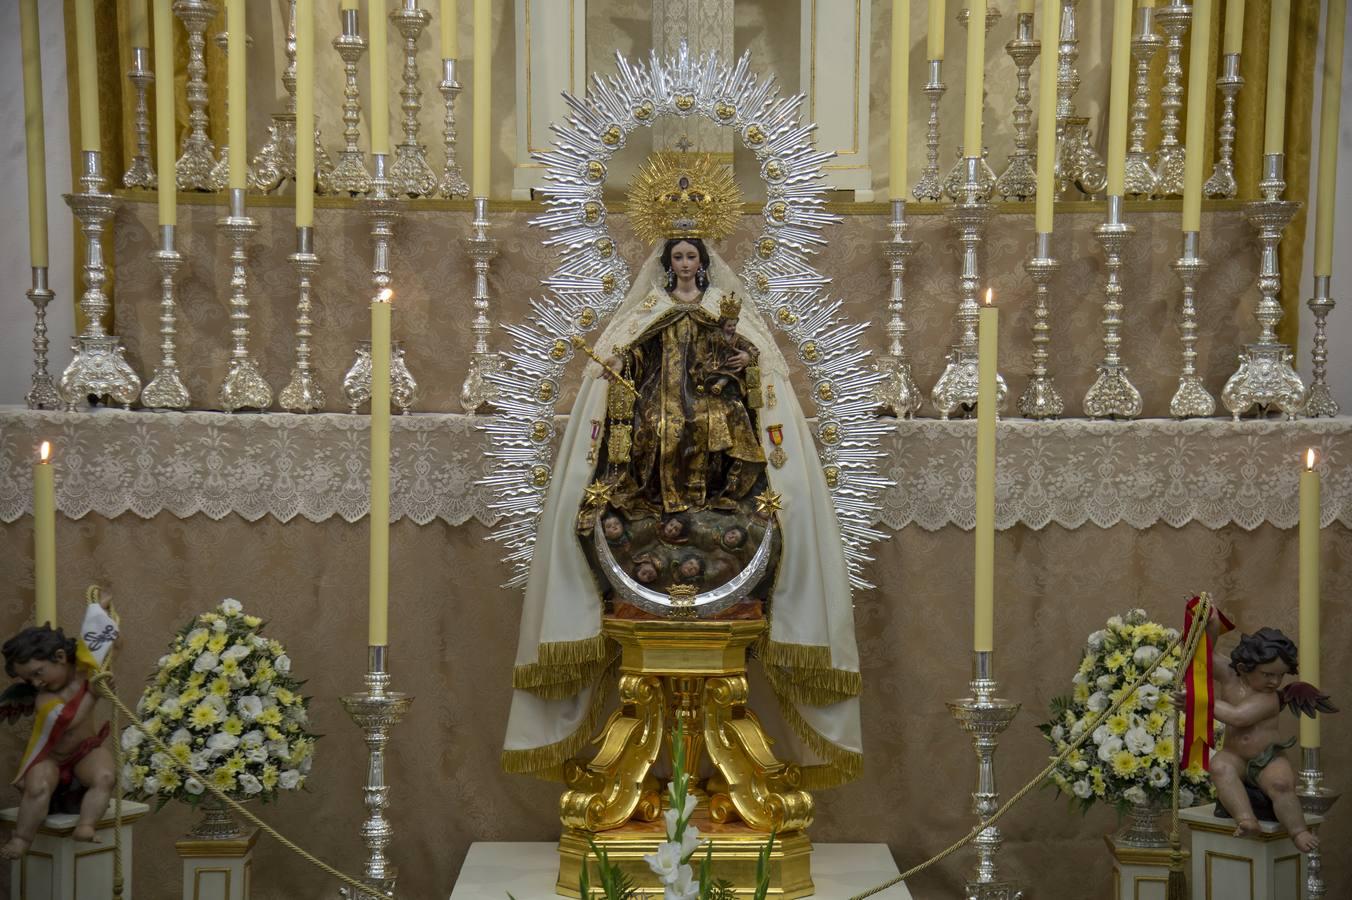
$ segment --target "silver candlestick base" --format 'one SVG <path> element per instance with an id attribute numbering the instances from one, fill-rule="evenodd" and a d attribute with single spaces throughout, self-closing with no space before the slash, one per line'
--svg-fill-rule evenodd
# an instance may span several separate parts
<path id="1" fill-rule="evenodd" d="M 463 410 L 472 414 L 488 408 L 497 399 L 498 390 L 491 378 L 500 371 L 500 360 L 496 353 L 489 349 L 488 336 L 491 330 L 491 322 L 488 317 L 489 299 L 487 278 L 490 263 L 497 254 L 496 241 L 488 237 L 487 197 L 475 197 L 471 237 L 466 241 L 468 254 L 474 262 L 475 280 L 473 303 L 476 313 L 472 325 L 475 341 L 469 372 L 462 386 L 460 397 Z"/>
<path id="2" fill-rule="evenodd" d="M 1299 209 L 1300 203 L 1279 199 L 1285 188 L 1283 154 L 1271 154 L 1264 157 L 1264 177 L 1259 186 L 1264 198 L 1246 204 L 1245 211 L 1249 220 L 1258 230 L 1262 250 L 1258 284 L 1260 295 L 1257 311 L 1260 333 L 1257 341 L 1247 345 L 1241 354 L 1239 367 L 1227 382 L 1222 393 L 1222 401 L 1236 420 L 1253 405 L 1262 416 L 1269 407 L 1280 409 L 1289 420 L 1302 410 L 1306 397 L 1304 384 L 1293 368 L 1290 348 L 1278 341 L 1275 328 L 1283 315 L 1279 300 L 1282 280 L 1278 251 L 1283 231 Z"/>
<path id="3" fill-rule="evenodd" d="M 1296 791 L 1305 814 L 1315 816 L 1324 817 L 1340 797 L 1339 793 L 1325 785 L 1321 762 L 1320 748 L 1301 747 L 1301 764 Z M 1306 855 L 1307 859 L 1305 893 L 1306 900 L 1321 900 L 1326 894 L 1326 886 L 1322 877 L 1322 855 L 1317 848 Z"/>
<path id="4" fill-rule="evenodd" d="M 219 391 L 218 398 L 221 408 L 228 412 L 244 409 L 266 410 L 272 403 L 272 389 L 263 376 L 259 365 L 249 352 L 249 307 L 247 269 L 247 241 L 259 230 L 256 221 L 247 215 L 245 205 L 245 189 L 232 187 L 229 192 L 229 214 L 218 220 L 217 225 L 231 243 L 230 313 L 232 342 L 228 371 Z"/>
<path id="5" fill-rule="evenodd" d="M 49 269 L 45 266 L 31 269 L 32 285 L 25 294 L 33 305 L 35 317 L 33 342 L 34 360 L 34 370 L 31 377 L 30 389 L 24 398 L 29 409 L 55 409 L 61 404 L 54 380 L 48 369 L 48 355 L 49 341 L 45 316 L 47 307 L 54 298 L 54 293 L 49 286 Z"/>
<path id="6" fill-rule="evenodd" d="M 1183 90 L 1182 80 L 1183 74 L 1182 62 L 1183 36 L 1188 30 L 1192 20 L 1192 7 L 1183 0 L 1171 0 L 1166 4 L 1157 8 L 1155 14 L 1166 37 L 1166 61 L 1164 69 L 1164 84 L 1161 91 L 1161 136 L 1155 162 L 1156 187 L 1155 195 L 1160 197 L 1181 194 L 1184 186 L 1185 150 L 1178 137 Z"/>
<path id="7" fill-rule="evenodd" d="M 915 249 L 915 242 L 906 237 L 909 226 L 905 218 L 905 200 L 895 199 L 891 201 L 892 218 L 890 223 L 891 239 L 882 243 L 884 254 L 888 260 L 891 279 L 891 292 L 888 304 L 890 315 L 886 328 L 890 349 L 876 361 L 876 369 L 887 377 L 876 388 L 875 396 L 882 414 L 912 419 L 923 403 L 922 396 L 913 378 L 906 344 L 907 326 L 903 317 L 905 300 L 904 279 L 907 261 Z"/>
<path id="8" fill-rule="evenodd" d="M 370 340 L 357 341 L 354 361 L 345 375 L 343 381 L 343 391 L 351 413 L 356 414 L 371 398 L 373 364 Z M 403 342 L 395 340 L 391 342 L 390 363 L 390 393 L 391 405 L 399 410 L 400 414 L 408 414 L 417 398 L 419 386 L 407 367 Z"/>
<path id="9" fill-rule="evenodd" d="M 999 877 L 996 858 L 1002 843 L 1002 835 L 998 826 L 985 824 L 999 807 L 994 760 L 1000 734 L 1006 730 L 1021 708 L 1019 703 L 997 697 L 998 685 L 993 676 L 992 651 L 976 651 L 974 655 L 970 697 L 946 703 L 948 709 L 971 739 L 978 761 L 977 787 L 972 794 L 972 810 L 983 827 L 974 841 L 978 859 L 975 873 L 967 879 L 965 896 L 970 900 L 1021 900 L 1023 893 L 1016 883 Z"/>
<path id="10" fill-rule="evenodd" d="M 396 146 L 394 163 L 389 173 L 395 192 L 416 197 L 434 195 L 438 187 L 438 180 L 427 160 L 426 147 L 419 141 L 420 129 L 419 117 L 422 93 L 419 83 L 417 56 L 417 42 L 432 17 L 429 11 L 418 7 L 417 0 L 404 0 L 403 5 L 389 13 L 389 18 L 403 36 L 405 59 L 403 71 L 403 85 L 400 91 L 402 109 L 404 116 L 404 140 Z"/>
<path id="11" fill-rule="evenodd" d="M 176 360 L 176 327 L 175 278 L 184 258 L 175 248 L 175 225 L 161 225 L 160 229 L 161 239 L 160 249 L 152 255 L 160 270 L 161 301 L 160 314 L 161 362 L 141 393 L 142 406 L 152 409 L 186 409 L 190 404 L 190 394 L 181 377 Z"/>
<path id="12" fill-rule="evenodd" d="M 1108 196 L 1108 220 L 1094 231 L 1104 249 L 1106 274 L 1103 327 L 1104 358 L 1098 367 L 1098 376 L 1085 395 L 1084 410 L 1088 418 L 1134 418 L 1140 415 L 1142 408 L 1141 394 L 1129 380 L 1127 368 L 1121 362 L 1120 354 L 1122 318 L 1122 248 L 1136 229 L 1122 219 L 1122 196 Z"/>
<path id="13" fill-rule="evenodd" d="M 389 691 L 388 647 L 373 645 L 368 647 L 368 669 L 364 679 L 366 690 L 341 697 L 340 701 L 355 724 L 361 729 L 368 752 L 367 782 L 363 789 L 363 800 L 368 814 L 359 829 L 367 852 L 363 881 L 387 896 L 393 896 L 397 877 L 397 870 L 390 862 L 387 849 L 393 838 L 393 826 L 384 814 L 389 805 L 389 789 L 386 777 L 385 749 L 393 727 L 399 723 L 410 708 L 413 698 L 405 693 Z M 345 887 L 340 895 L 348 900 L 367 900 L 367 894 Z"/>
<path id="14" fill-rule="evenodd" d="M 90 397 L 108 397 L 127 408 L 140 394 L 141 380 L 124 358 L 124 350 L 120 339 L 105 329 L 103 319 L 110 309 L 104 286 L 107 280 L 107 271 L 103 256 L 102 241 L 105 225 L 115 212 L 115 199 L 105 192 L 100 151 L 84 151 L 78 192 L 66 195 L 65 200 L 80 224 L 85 241 L 84 279 L 86 287 L 78 304 L 87 322 L 84 331 L 74 339 L 74 357 L 59 379 L 57 389 L 62 405 L 69 411 Z"/>
<path id="15" fill-rule="evenodd" d="M 134 117 L 134 126 L 136 133 L 136 152 L 123 178 L 124 188 L 154 189 L 157 185 L 156 175 L 151 160 L 149 133 L 149 109 L 146 92 L 155 79 L 149 63 L 149 48 L 132 47 L 132 67 L 126 75 L 134 86 L 136 99 Z"/>
<path id="16" fill-rule="evenodd" d="M 188 51 L 186 97 L 189 110 L 189 133 L 183 137 L 180 156 L 176 163 L 175 175 L 178 191 L 211 190 L 211 173 L 216 164 L 216 153 L 214 145 L 207 133 L 208 121 L 207 107 L 208 101 L 205 55 L 205 31 L 217 15 L 217 7 L 206 0 L 174 0 L 173 11 L 183 24 L 187 33 Z"/>
<path id="17" fill-rule="evenodd" d="M 1312 347 L 1311 383 L 1304 412 L 1307 417 L 1333 417 L 1339 413 L 1339 405 L 1332 395 L 1326 380 L 1328 355 L 1326 327 L 1326 319 L 1336 304 L 1330 293 L 1331 275 L 1315 275 L 1314 295 L 1307 303 L 1314 315 L 1315 323 Z"/>
<path id="18" fill-rule="evenodd" d="M 939 114 L 940 101 L 946 90 L 946 86 L 941 77 L 942 59 L 933 59 L 928 61 L 929 71 L 929 79 L 922 90 L 929 102 L 929 113 L 926 142 L 927 152 L 927 163 L 919 180 L 913 190 L 913 196 L 919 201 L 939 201 L 943 195 L 939 172 L 940 119 Z"/>
<path id="19" fill-rule="evenodd" d="M 297 19 L 297 0 L 288 0 L 288 23 L 285 38 L 285 53 L 287 61 L 281 77 L 287 96 L 284 111 L 273 115 L 268 139 L 252 160 L 251 187 L 262 193 L 270 193 L 287 181 L 296 178 L 296 147 L 299 133 L 296 114 L 297 53 L 296 47 Z M 314 173 L 316 189 L 320 193 L 330 193 L 333 166 L 321 142 L 317 122 L 311 123 L 314 143 Z"/>
<path id="20" fill-rule="evenodd" d="M 1078 0 L 1062 0 L 1058 45 L 1056 128 L 1057 132 L 1057 154 L 1055 171 L 1058 194 L 1063 196 L 1074 187 L 1084 194 L 1094 195 L 1106 187 L 1106 166 L 1089 137 L 1088 118 L 1076 115 L 1073 98 L 1081 82 L 1075 64 L 1078 57 L 1077 12 Z"/>
<path id="21" fill-rule="evenodd" d="M 1234 174 L 1233 153 L 1236 130 L 1235 108 L 1237 95 L 1245 82 L 1240 73 L 1240 53 L 1233 53 L 1223 56 L 1223 70 L 1217 81 L 1217 86 L 1222 96 L 1223 106 L 1218 136 L 1218 157 L 1214 165 L 1213 172 L 1203 186 L 1203 195 L 1213 199 L 1233 199 L 1237 193 L 1237 182 Z"/>
<path id="22" fill-rule="evenodd" d="M 1131 110 L 1130 146 L 1125 160 L 1124 191 L 1127 195 L 1148 197 L 1154 194 L 1158 180 L 1146 149 L 1147 132 L 1150 109 L 1150 63 L 1165 41 L 1154 30 L 1154 7 L 1138 8 L 1138 26 L 1131 43 L 1131 52 L 1136 64 L 1136 73 Z"/>
<path id="23" fill-rule="evenodd" d="M 330 180 L 333 193 L 365 194 L 371 188 L 371 177 L 365 162 L 365 157 L 358 145 L 361 110 L 358 76 L 358 64 L 367 49 L 367 42 L 360 32 L 357 9 L 341 10 L 342 33 L 331 42 L 344 64 L 345 80 L 342 118 L 344 125 L 344 148 L 339 154 Z"/>
<path id="24" fill-rule="evenodd" d="M 958 202 L 968 189 L 965 157 L 962 150 L 956 152 L 957 160 L 945 178 L 944 193 L 951 201 Z M 988 151 L 983 147 L 979 163 L 976 187 L 987 202 L 992 199 L 996 188 L 997 178 L 987 159 Z"/>
<path id="25" fill-rule="evenodd" d="M 443 130 L 445 161 L 439 183 L 438 190 L 441 196 L 447 198 L 467 197 L 471 190 L 456 159 L 456 143 L 457 139 L 454 108 L 456 99 L 461 90 L 457 77 L 457 59 L 442 59 L 443 77 L 438 87 L 445 104 L 445 112 Z"/>
<path id="26" fill-rule="evenodd" d="M 1034 256 L 1025 263 L 1025 268 L 1036 285 L 1033 333 L 1033 374 L 1018 402 L 1019 414 L 1032 419 L 1055 419 L 1064 413 L 1064 402 L 1048 370 L 1050 332 L 1049 283 L 1061 264 L 1050 253 L 1050 233 L 1037 233 Z"/>
<path id="27" fill-rule="evenodd" d="M 1032 65 L 1040 54 L 1040 41 L 1034 37 L 1032 13 L 1021 13 L 1017 17 L 1016 36 L 1005 44 L 1006 51 L 1016 66 L 1016 81 L 1015 104 L 1012 114 L 1015 136 L 1014 149 L 1009 158 L 1006 167 L 996 180 L 995 191 L 1006 200 L 1025 200 L 1033 198 L 1036 192 L 1036 152 L 1029 148 L 1028 137 L 1032 114 L 1030 105 L 1031 93 L 1029 86 Z"/>
<path id="28" fill-rule="evenodd" d="M 283 409 L 298 413 L 306 413 L 321 409 L 325 402 L 325 394 L 316 381 L 311 367 L 312 307 L 312 279 L 319 266 L 319 258 L 314 252 L 314 232 L 312 226 L 298 226 L 297 231 L 297 251 L 289 257 L 298 275 L 298 294 L 295 351 L 295 362 L 289 383 L 279 393 L 279 404 Z"/>
<path id="29" fill-rule="evenodd" d="M 1182 367 L 1177 389 L 1170 403 L 1170 414 L 1179 419 L 1212 416 L 1215 411 L 1215 400 L 1206 389 L 1196 369 L 1197 314 L 1196 299 L 1196 286 L 1207 265 L 1198 254 L 1199 232 L 1183 232 L 1183 254 L 1171 264 L 1183 284 L 1183 298 L 1180 327 L 1180 339 L 1182 346 Z"/>

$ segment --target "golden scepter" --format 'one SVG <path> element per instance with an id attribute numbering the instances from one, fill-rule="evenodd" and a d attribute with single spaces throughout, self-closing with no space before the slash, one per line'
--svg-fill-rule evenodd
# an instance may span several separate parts
<path id="1" fill-rule="evenodd" d="M 626 388 L 636 397 L 638 396 L 635 386 L 612 368 L 591 348 L 584 342 L 580 336 L 575 335 L 571 337 L 571 341 L 575 347 L 583 352 L 601 367 L 605 372 L 609 374 L 614 382 L 622 385 Z"/>

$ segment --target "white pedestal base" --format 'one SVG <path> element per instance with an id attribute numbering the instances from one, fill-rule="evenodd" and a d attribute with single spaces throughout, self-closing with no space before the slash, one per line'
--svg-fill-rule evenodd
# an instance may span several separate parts
<path id="1" fill-rule="evenodd" d="M 1235 825 L 1232 819 L 1219 818 L 1212 814 L 1213 804 L 1181 810 L 1180 816 L 1192 833 L 1192 863 L 1190 881 L 1191 897 L 1233 900 L 1301 900 L 1305 873 L 1305 858 L 1295 847 L 1285 830 L 1279 824 L 1263 822 L 1261 836 L 1240 838 L 1233 835 Z M 1308 825 L 1316 831 L 1322 817 L 1306 815 Z"/>
<path id="2" fill-rule="evenodd" d="M 44 820 L 27 855 L 11 867 L 11 896 L 19 900 L 106 900 L 113 896 L 114 822 L 111 804 L 105 816 L 97 825 L 96 837 L 99 843 L 77 842 L 70 837 L 78 821 L 78 814 L 51 815 Z M 133 829 L 129 826 L 150 811 L 146 804 L 125 800 L 122 804 L 123 824 L 121 846 L 124 887 L 123 900 L 131 900 L 133 845 Z M 0 809 L 0 822 L 11 828 L 16 820 L 17 808 Z"/>
<path id="3" fill-rule="evenodd" d="M 244 838 L 233 840 L 212 840 L 186 839 L 176 842 L 175 846 L 183 862 L 182 900 L 249 900 L 251 887 L 252 852 L 258 838 L 259 829 L 251 829 Z"/>
<path id="4" fill-rule="evenodd" d="M 1171 851 L 1167 848 L 1159 849 L 1148 849 L 1119 846 L 1112 835 L 1107 835 L 1105 842 L 1113 856 L 1114 896 L 1120 900 L 1166 900 Z M 1184 864 L 1186 868 L 1187 850 L 1185 854 Z"/>

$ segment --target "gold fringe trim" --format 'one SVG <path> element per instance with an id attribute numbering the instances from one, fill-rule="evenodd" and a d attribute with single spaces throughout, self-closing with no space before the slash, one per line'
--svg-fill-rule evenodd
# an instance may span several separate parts
<path id="1" fill-rule="evenodd" d="M 557 743 L 521 750 L 503 750 L 500 759 L 501 769 L 510 774 L 529 774 L 546 780 L 563 782 L 563 764 L 582 750 L 600 727 L 609 701 L 609 684 L 612 679 L 604 676 L 608 673 L 602 672 L 602 677 L 597 680 L 590 705 L 582 725 L 567 737 Z"/>
<path id="2" fill-rule="evenodd" d="M 529 691 L 545 700 L 556 700 L 573 696 L 588 685 L 596 681 L 616 654 L 607 651 L 607 639 L 599 634 L 591 638 L 565 642 L 541 643 L 537 650 L 537 662 L 517 666 L 513 668 L 512 683 L 514 688 Z"/>
<path id="3" fill-rule="evenodd" d="M 786 695 L 797 702 L 815 706 L 829 706 L 860 695 L 862 691 L 862 678 L 859 672 L 832 668 L 829 647 L 779 643 L 763 638 L 760 643 L 759 654 L 769 674 L 773 666 L 773 679 L 777 691 Z"/>
<path id="4" fill-rule="evenodd" d="M 606 637 L 599 633 L 594 636 L 573 641 L 542 643 L 537 647 L 537 661 L 534 665 L 543 667 L 577 665 L 583 663 L 602 661 L 606 654 Z"/>
<path id="5" fill-rule="evenodd" d="M 758 652 L 762 660 L 768 665 L 799 669 L 814 669 L 823 670 L 832 668 L 830 646 L 783 643 L 768 639 L 768 631 L 759 641 Z"/>
<path id="6" fill-rule="evenodd" d="M 858 778 L 862 771 L 863 755 L 839 747 L 809 725 L 796 708 L 792 699 L 782 690 L 777 675 L 767 668 L 766 674 L 776 695 L 781 714 L 786 722 L 818 757 L 826 761 L 823 765 L 805 766 L 801 768 L 802 779 L 800 786 L 806 790 L 816 790 L 838 786 Z"/>

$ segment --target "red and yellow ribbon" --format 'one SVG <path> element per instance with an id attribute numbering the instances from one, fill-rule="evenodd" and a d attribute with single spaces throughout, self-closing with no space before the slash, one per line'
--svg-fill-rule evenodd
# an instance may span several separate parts
<path id="1" fill-rule="evenodd" d="M 1210 752 L 1215 746 L 1214 679 L 1212 660 L 1214 646 L 1211 633 L 1205 632 L 1188 666 L 1184 685 L 1185 695 L 1183 749 L 1183 766 L 1189 769 L 1199 766 L 1209 771 Z M 1193 597 L 1186 606 L 1184 634 L 1190 633 L 1200 597 Z M 1233 624 L 1217 610 L 1221 633 L 1233 630 Z"/>

